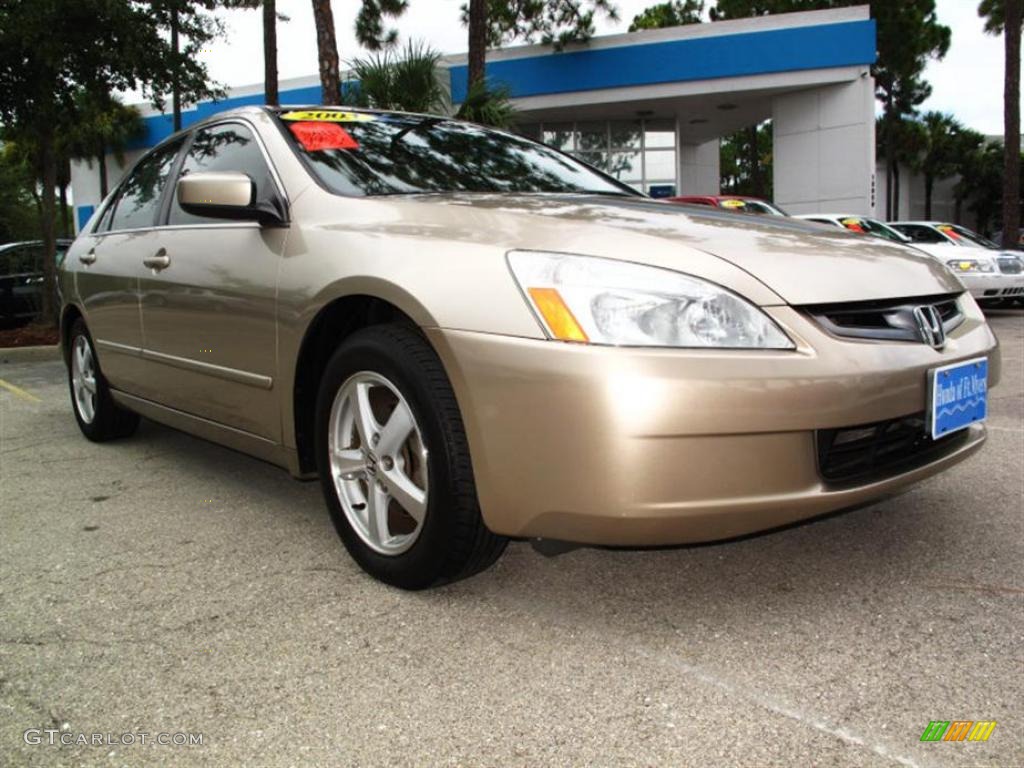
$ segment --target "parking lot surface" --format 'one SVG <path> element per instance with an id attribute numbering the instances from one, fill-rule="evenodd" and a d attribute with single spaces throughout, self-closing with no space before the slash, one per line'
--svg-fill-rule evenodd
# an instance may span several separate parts
<path id="1" fill-rule="evenodd" d="M 1008 310 L 991 314 L 1004 356 L 1003 383 L 990 394 L 990 442 L 978 456 L 896 498 L 769 534 L 710 546 L 641 551 L 579 549 L 548 559 L 523 542 L 513 543 L 496 566 L 475 579 L 413 595 L 374 583 L 350 561 L 330 525 L 317 483 L 301 483 L 260 462 L 145 421 L 135 438 L 97 446 L 78 435 L 60 362 L 0 362 L 0 423 L 0 765 L 518 766 L 1018 766 L 1024 759 L 1024 313 Z M 931 720 L 995 720 L 999 724 L 985 743 L 920 742 Z M 157 734 L 201 734 L 202 745 L 155 744 Z M 96 734 L 113 743 L 49 745 L 46 728 L 73 741 Z M 40 744 L 26 743 L 26 730 L 37 729 Z"/>

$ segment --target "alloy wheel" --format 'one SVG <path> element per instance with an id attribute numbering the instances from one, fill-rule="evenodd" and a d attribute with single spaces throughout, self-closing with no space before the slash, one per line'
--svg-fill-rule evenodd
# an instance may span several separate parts
<path id="1" fill-rule="evenodd" d="M 71 372 L 75 406 L 82 421 L 88 424 L 92 423 L 95 417 L 96 411 L 97 388 L 95 362 L 91 346 L 86 336 L 78 335 L 75 340 L 72 351 L 71 360 Z"/>
<path id="2" fill-rule="evenodd" d="M 334 487 L 349 524 L 370 548 L 383 555 L 399 555 L 413 546 L 422 531 L 428 504 L 428 456 L 420 428 L 410 407 L 393 383 L 379 373 L 363 371 L 351 375 L 340 387 L 332 405 L 328 429 L 329 464 Z"/>

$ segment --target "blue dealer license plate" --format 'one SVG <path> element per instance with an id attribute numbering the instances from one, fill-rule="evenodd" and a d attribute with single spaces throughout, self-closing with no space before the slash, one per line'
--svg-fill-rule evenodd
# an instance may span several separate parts
<path id="1" fill-rule="evenodd" d="M 937 368 L 929 371 L 929 395 L 928 428 L 932 438 L 937 439 L 985 419 L 987 415 L 987 394 L 988 362 L 986 357 Z"/>

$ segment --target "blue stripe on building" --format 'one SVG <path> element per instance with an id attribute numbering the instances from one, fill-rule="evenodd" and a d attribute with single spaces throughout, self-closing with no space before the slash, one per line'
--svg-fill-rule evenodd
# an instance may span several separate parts
<path id="1" fill-rule="evenodd" d="M 707 37 L 554 54 L 488 63 L 488 79 L 508 86 L 514 98 L 620 87 L 631 87 L 655 84 L 868 64 L 876 60 L 874 19 L 850 22 Z M 451 69 L 453 101 L 460 102 L 466 95 L 467 66 L 456 66 Z"/>

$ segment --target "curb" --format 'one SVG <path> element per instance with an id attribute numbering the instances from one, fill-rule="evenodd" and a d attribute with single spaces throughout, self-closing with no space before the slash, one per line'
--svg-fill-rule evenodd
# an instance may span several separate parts
<path id="1" fill-rule="evenodd" d="M 15 363 L 45 361 L 55 361 L 61 359 L 60 345 L 47 345 L 45 346 L 7 347 L 0 348 L 0 363 Z"/>

